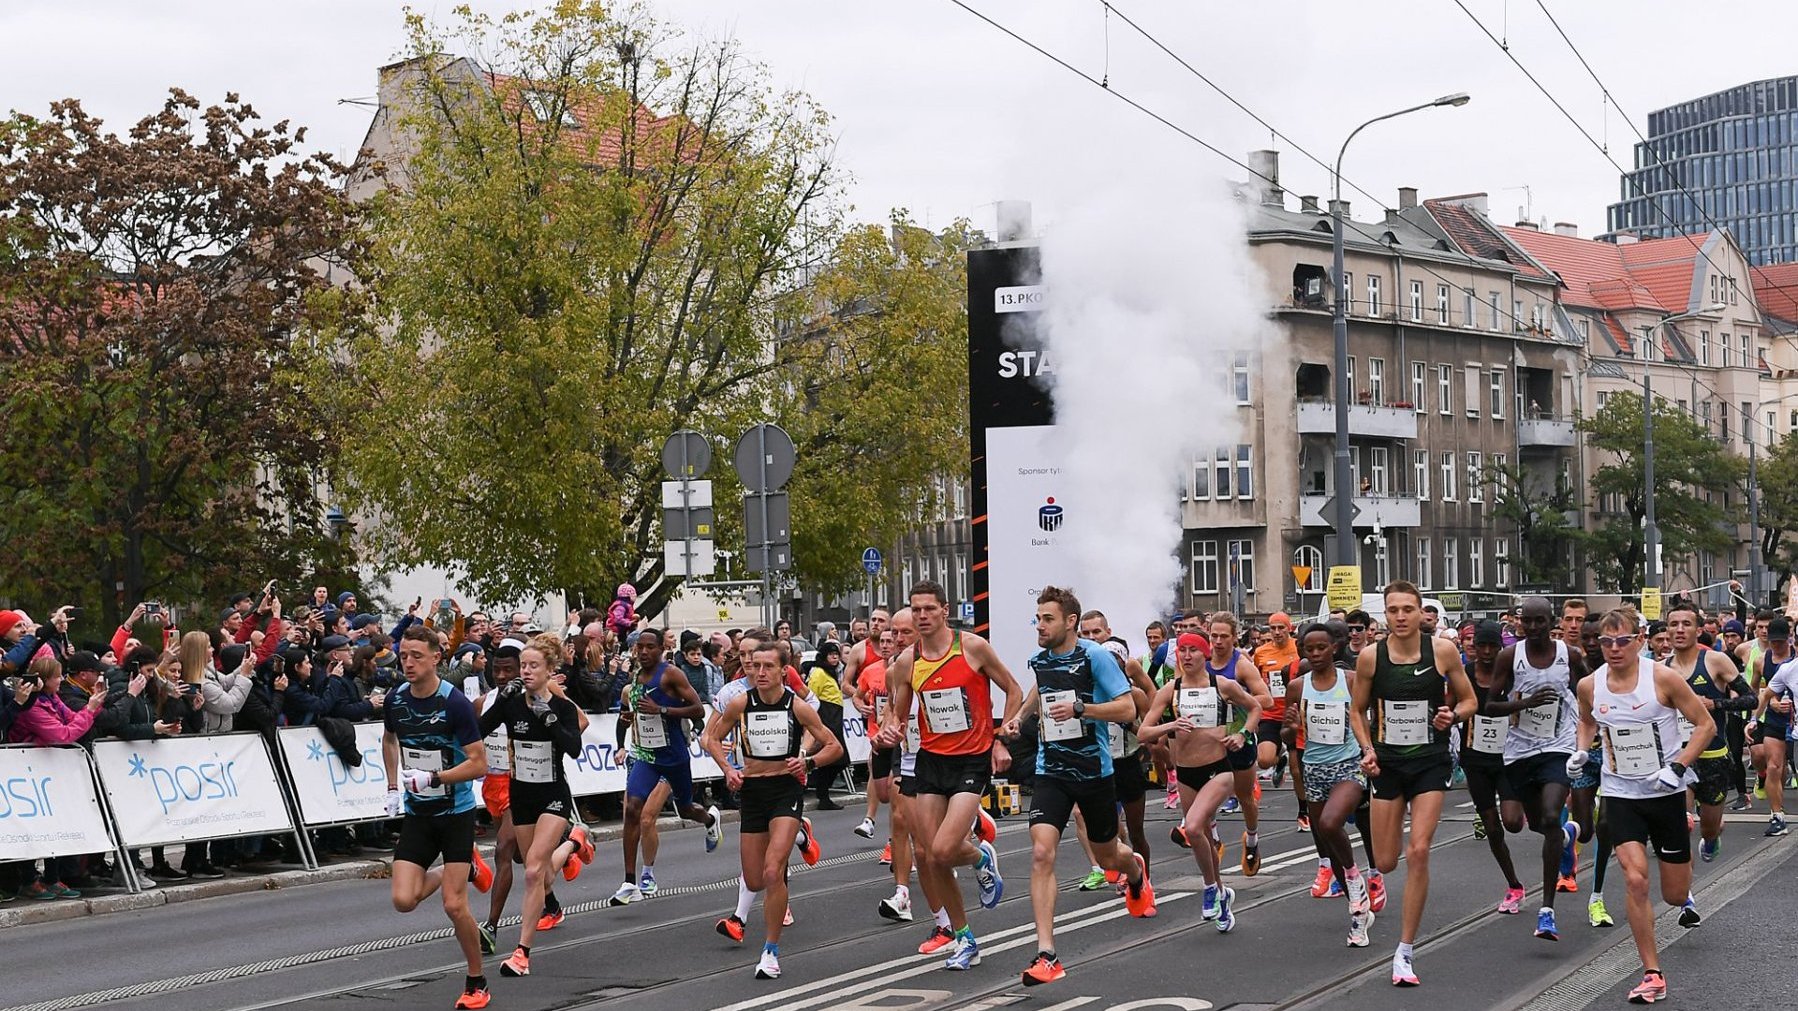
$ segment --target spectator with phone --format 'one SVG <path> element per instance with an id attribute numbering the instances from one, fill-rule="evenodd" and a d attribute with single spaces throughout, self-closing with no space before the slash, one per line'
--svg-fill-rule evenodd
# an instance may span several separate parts
<path id="1" fill-rule="evenodd" d="M 39 626 L 22 610 L 0 610 L 0 648 L 5 650 L 0 656 L 0 671 L 9 674 L 24 671 L 41 644 Z"/>
<path id="2" fill-rule="evenodd" d="M 81 710 L 71 710 L 60 697 L 63 680 L 63 666 L 46 645 L 28 662 L 24 679 L 31 684 L 32 692 L 23 704 L 8 733 L 8 742 L 42 746 L 77 744 L 89 731 L 106 702 L 106 692 L 102 689 L 93 694 Z M 64 856 L 45 860 L 43 875 L 19 888 L 20 897 L 41 900 L 80 898 L 81 892 L 66 882 L 80 873 L 80 857 Z"/>

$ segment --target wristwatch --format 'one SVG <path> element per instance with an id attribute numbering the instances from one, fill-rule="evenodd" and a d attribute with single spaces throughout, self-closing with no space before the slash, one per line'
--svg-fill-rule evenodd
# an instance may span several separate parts
<path id="1" fill-rule="evenodd" d="M 1083 717 L 1086 707 L 1084 700 L 1076 699 L 1072 705 L 1074 715 L 1077 719 Z"/>
<path id="2" fill-rule="evenodd" d="M 436 788 L 442 785 L 441 782 L 439 772 L 433 771 L 430 775 L 430 780 L 432 788 Z"/>
<path id="3" fill-rule="evenodd" d="M 1678 777 L 1684 777 L 1687 771 L 1687 766 L 1677 760 L 1669 763 L 1668 768 Z"/>

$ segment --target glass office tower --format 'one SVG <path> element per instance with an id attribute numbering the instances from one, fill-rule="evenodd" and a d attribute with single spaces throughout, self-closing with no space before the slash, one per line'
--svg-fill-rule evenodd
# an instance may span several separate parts
<path id="1" fill-rule="evenodd" d="M 1648 119 L 1648 142 L 1635 144 L 1635 168 L 1621 179 L 1620 201 L 1607 209 L 1610 232 L 1630 232 L 1644 239 L 1703 232 L 1716 225 L 1728 228 L 1752 264 L 1798 261 L 1797 204 L 1794 200 L 1794 181 L 1798 179 L 1798 77 L 1784 77 L 1745 84 L 1653 112 Z"/>

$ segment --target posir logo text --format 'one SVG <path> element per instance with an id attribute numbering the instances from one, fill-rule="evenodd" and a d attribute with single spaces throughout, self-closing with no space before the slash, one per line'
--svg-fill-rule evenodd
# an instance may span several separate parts
<path id="1" fill-rule="evenodd" d="M 53 777 L 46 775 L 37 775 L 31 766 L 26 766 L 26 775 L 9 778 L 0 783 L 0 819 L 18 818 L 25 819 L 54 816 L 54 806 L 51 798 Z"/>
<path id="2" fill-rule="evenodd" d="M 143 754 L 134 752 L 129 762 L 129 777 L 147 779 L 165 816 L 171 808 L 185 802 L 234 798 L 238 796 L 238 787 L 235 780 L 235 762 L 226 760 L 191 763 L 183 763 L 166 766 L 150 764 Z M 214 758 L 223 758 L 215 753 Z"/>

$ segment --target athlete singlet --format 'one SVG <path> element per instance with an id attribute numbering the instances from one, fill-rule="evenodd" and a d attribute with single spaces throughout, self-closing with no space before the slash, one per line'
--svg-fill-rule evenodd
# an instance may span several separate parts
<path id="1" fill-rule="evenodd" d="M 916 648 L 910 683 L 918 699 L 922 723 L 920 730 L 920 749 L 933 754 L 949 756 L 982 754 L 991 751 L 994 734 L 991 715 L 990 681 L 966 661 L 958 631 L 953 637 L 949 649 L 941 658 L 924 657 L 922 643 Z"/>
<path id="2" fill-rule="evenodd" d="M 1448 754 L 1448 738 L 1445 732 L 1435 730 L 1432 723 L 1436 710 L 1446 704 L 1446 678 L 1435 666 L 1432 638 L 1421 638 L 1419 660 L 1399 664 L 1391 659 L 1388 640 L 1377 643 L 1375 667 L 1371 685 L 1371 698 L 1375 719 L 1374 744 L 1379 759 L 1399 759 Z"/>
<path id="3" fill-rule="evenodd" d="M 1484 716 L 1484 709 L 1490 697 L 1490 686 L 1481 686 L 1470 670 L 1469 679 L 1477 704 L 1475 714 L 1464 726 L 1460 752 L 1460 762 L 1463 767 L 1475 767 L 1496 773 L 1502 768 L 1509 727 L 1508 718 Z"/>
<path id="4" fill-rule="evenodd" d="M 1614 692 L 1608 685 L 1608 664 L 1594 672 L 1592 709 L 1604 755 L 1601 771 L 1601 788 L 1604 796 L 1640 800 L 1682 793 L 1684 787 L 1667 787 L 1656 779 L 1658 772 L 1679 753 L 1677 712 L 1659 701 L 1651 667 L 1638 665 L 1635 684 L 1626 691 Z"/>
<path id="5" fill-rule="evenodd" d="M 633 684 L 629 689 L 628 706 L 636 714 L 632 722 L 632 741 L 631 754 L 634 759 L 662 766 L 685 765 L 689 760 L 687 740 L 683 720 L 673 719 L 664 714 L 648 715 L 637 712 L 639 700 L 647 697 L 663 709 L 680 707 L 684 703 L 661 688 L 661 679 L 668 665 L 663 662 L 645 683 Z"/>
<path id="6" fill-rule="evenodd" d="M 1554 658 L 1547 667 L 1539 668 L 1530 664 L 1525 643 L 1519 642 L 1513 650 L 1512 681 L 1513 698 L 1527 698 L 1543 688 L 1553 689 L 1556 693 L 1554 700 L 1543 705 L 1522 709 L 1514 714 L 1504 745 L 1504 761 L 1508 764 L 1537 755 L 1551 753 L 1570 755 L 1577 747 L 1575 702 L 1572 692 L 1568 646 L 1563 641 L 1554 641 Z"/>
<path id="7" fill-rule="evenodd" d="M 757 690 L 751 688 L 747 694 L 747 706 L 738 723 L 738 737 L 744 757 L 766 761 L 781 761 L 800 756 L 802 729 L 794 713 L 797 698 L 791 690 L 782 685 L 781 697 L 773 703 L 764 702 Z"/>
<path id="8" fill-rule="evenodd" d="M 1350 672 L 1339 668 L 1335 672 L 1335 682 L 1329 690 L 1315 687 L 1313 674 L 1304 675 L 1301 684 L 1301 725 L 1304 729 L 1306 741 L 1303 757 L 1305 765 L 1330 765 L 1355 759 L 1360 756 L 1360 748 L 1349 728 L 1349 712 L 1352 702 L 1349 686 Z"/>
<path id="9" fill-rule="evenodd" d="M 1214 686 L 1221 680 L 1237 681 L 1237 666 L 1243 655 L 1240 650 L 1234 649 L 1222 668 L 1213 668 L 1208 657 L 1204 664 Z M 1246 728 L 1246 712 L 1232 703 L 1224 702 L 1220 710 L 1224 715 L 1222 722 L 1226 725 L 1229 733 L 1235 733 L 1246 730 L 1251 733 L 1256 728 Z"/>
<path id="10" fill-rule="evenodd" d="M 1289 639 L 1285 649 L 1280 648 L 1270 641 L 1257 648 L 1252 655 L 1252 661 L 1260 671 L 1268 687 L 1272 702 L 1261 714 L 1262 721 L 1280 722 L 1284 720 L 1286 707 L 1287 672 L 1299 658 L 1297 642 Z"/>
<path id="11" fill-rule="evenodd" d="M 1713 710 L 1715 730 L 1711 740 L 1704 751 L 1700 753 L 1701 758 L 1728 758 L 1727 722 L 1729 713 L 1721 706 L 1731 698 L 1729 692 L 1715 682 L 1706 668 L 1706 651 L 1700 649 L 1691 674 L 1684 676 L 1687 682 L 1701 699 L 1714 700 L 1718 704 Z M 1678 714 L 1681 747 L 1690 740 L 1695 728 L 1682 714 Z"/>

